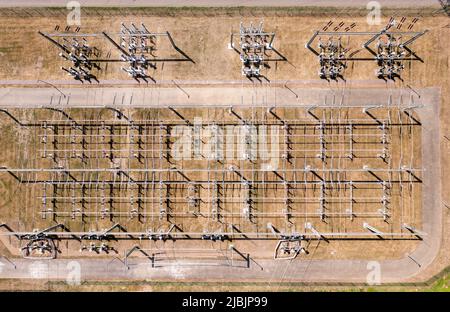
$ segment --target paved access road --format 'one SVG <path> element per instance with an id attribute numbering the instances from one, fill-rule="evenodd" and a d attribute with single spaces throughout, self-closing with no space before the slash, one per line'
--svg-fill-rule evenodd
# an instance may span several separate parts
<path id="1" fill-rule="evenodd" d="M 174 0 L 77 0 L 82 6 L 103 7 L 158 7 L 172 7 L 189 6 L 212 7 L 258 6 L 271 6 L 284 7 L 301 6 L 324 7 L 366 7 L 369 1 L 365 0 L 273 0 L 192 0 L 188 1 Z M 14 1 L 4 0 L 0 0 L 0 7 L 56 7 L 61 6 L 65 7 L 69 1 L 65 0 L 49 0 L 45 1 L 35 0 L 18 0 Z M 439 7 L 439 2 L 432 0 L 378 0 L 377 2 L 383 7 L 419 7 L 430 6 Z"/>

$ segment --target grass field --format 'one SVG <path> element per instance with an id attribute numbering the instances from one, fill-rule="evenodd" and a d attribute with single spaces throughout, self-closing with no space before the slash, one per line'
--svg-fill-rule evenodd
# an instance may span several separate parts
<path id="1" fill-rule="evenodd" d="M 253 283 L 235 283 L 179 282 L 145 281 L 126 282 L 122 281 L 100 282 L 85 282 L 78 286 L 70 286 L 63 282 L 42 281 L 30 280 L 10 280 L 0 279 L 0 290 L 5 291 L 11 290 L 56 291 L 132 291 L 140 292 L 143 291 L 161 291 L 165 292 L 196 291 L 200 292 L 204 291 L 219 292 L 237 291 L 250 292 L 283 291 L 289 292 L 308 291 L 326 291 L 361 292 L 450 292 L 450 276 L 448 273 L 438 279 L 430 282 L 411 284 L 385 286 L 349 285 L 341 284 L 340 286 L 330 285 L 313 285 L 303 286 L 292 283 L 288 284 L 272 284 L 270 287 L 266 285 L 260 285 Z"/>

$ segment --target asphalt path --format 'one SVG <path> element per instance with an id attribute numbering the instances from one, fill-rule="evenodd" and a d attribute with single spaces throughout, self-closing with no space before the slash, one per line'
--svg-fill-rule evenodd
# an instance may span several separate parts
<path id="1" fill-rule="evenodd" d="M 172 0 L 78 0 L 81 6 L 90 7 L 181 7 L 185 6 L 212 7 L 258 6 L 296 7 L 306 6 L 315 7 L 366 7 L 369 1 L 363 0 L 270 0 L 192 0 L 188 1 Z M 14 1 L 0 0 L 0 7 L 65 7 L 69 1 L 59 0 L 49 0 L 45 1 L 33 0 L 18 0 Z M 378 0 L 377 2 L 383 7 L 422 7 L 429 6 L 440 7 L 438 0 Z"/>

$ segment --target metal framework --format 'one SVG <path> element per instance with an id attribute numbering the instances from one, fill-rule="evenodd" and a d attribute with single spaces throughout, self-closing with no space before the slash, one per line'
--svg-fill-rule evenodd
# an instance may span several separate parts
<path id="1" fill-rule="evenodd" d="M 330 80 L 344 79 L 343 74 L 345 70 L 347 62 L 358 61 L 376 61 L 379 68 L 376 70 L 376 76 L 381 79 L 385 79 L 395 80 L 395 78 L 401 79 L 401 73 L 404 68 L 404 61 L 424 61 L 409 47 L 412 43 L 429 31 L 427 30 L 420 32 L 395 30 L 391 29 L 395 22 L 392 18 L 385 28 L 378 32 L 364 32 L 316 31 L 311 38 L 306 44 L 306 48 L 308 49 L 318 57 L 320 66 L 319 75 L 320 78 Z M 360 56 L 361 49 L 350 52 L 350 47 L 343 44 L 343 37 L 350 39 L 352 37 L 366 37 L 371 36 L 366 41 L 356 45 L 358 47 L 362 45 L 371 55 Z M 318 37 L 318 51 L 312 45 Z M 327 38 L 325 42 L 322 37 Z"/>
<path id="2" fill-rule="evenodd" d="M 147 258 L 151 263 L 152 268 L 172 266 L 218 266 L 241 267 L 250 268 L 250 255 L 242 253 L 232 245 L 227 249 L 223 249 L 209 248 L 211 249 L 199 248 L 169 249 L 152 249 L 142 248 L 137 245 L 126 251 L 123 262 L 127 269 L 134 265 L 139 265 L 139 261 L 137 264 L 129 261 L 138 258 L 137 255 Z"/>
<path id="3" fill-rule="evenodd" d="M 149 68 L 156 69 L 158 62 L 173 62 L 194 61 L 175 44 L 174 40 L 169 32 L 150 32 L 143 23 L 138 27 L 132 22 L 129 27 L 122 22 L 120 32 L 111 34 L 104 31 L 100 33 L 83 33 L 66 31 L 62 32 L 51 33 L 37 32 L 42 36 L 62 50 L 60 56 L 71 63 L 69 68 L 62 67 L 62 69 L 75 79 L 81 82 L 94 80 L 98 82 L 97 77 L 90 71 L 94 69 L 98 71 L 102 70 L 100 64 L 111 62 L 122 62 L 127 64 L 127 67 L 121 67 L 121 69 L 138 82 L 150 80 L 155 81 L 148 73 Z M 177 53 L 177 57 L 169 56 L 158 56 L 158 45 L 164 41 L 168 41 L 172 49 Z M 104 42 L 105 40 L 114 46 L 120 54 L 116 57 L 112 56 L 110 52 L 105 55 L 104 50 Z"/>
<path id="4" fill-rule="evenodd" d="M 389 239 L 419 239 L 426 235 L 419 230 L 421 223 L 417 213 L 420 202 L 422 169 L 416 157 L 416 142 L 421 130 L 421 123 L 414 114 L 414 104 L 408 106 L 382 105 L 370 107 L 238 108 L 216 107 L 201 125 L 193 119 L 199 115 L 195 108 L 167 108 L 127 111 L 106 108 L 96 109 L 98 118 L 82 119 L 73 111 L 39 109 L 40 116 L 54 117 L 27 123 L 7 110 L 1 111 L 22 129 L 30 129 L 34 134 L 36 167 L 0 167 L 0 173 L 7 174 L 28 192 L 23 204 L 34 211 L 36 226 L 46 230 L 13 229 L 5 223 L 0 234 L 27 241 L 23 249 L 25 256 L 41 253 L 53 257 L 52 240 L 68 239 L 82 241 L 81 252 L 116 252 L 110 245 L 110 240 L 162 240 L 195 239 L 221 242 L 256 238 L 283 241 L 275 254 L 295 256 L 302 250 L 301 241 L 344 238 Z M 216 134 L 211 146 L 231 143 L 235 158 L 227 157 L 229 150 L 215 152 L 209 157 L 202 148 L 196 159 L 178 160 L 173 150 L 178 137 L 177 126 L 189 132 L 191 137 L 197 133 L 203 140 L 193 140 L 190 150 L 205 143 L 205 132 Z M 253 149 L 264 144 L 268 150 L 278 147 L 277 166 L 272 166 Z M 98 230 L 100 224 L 109 224 L 106 230 Z M 270 142 L 261 141 L 264 136 L 270 137 Z"/>
<path id="5" fill-rule="evenodd" d="M 254 26 L 252 22 L 247 28 L 241 21 L 240 26 L 240 33 L 231 33 L 230 39 L 229 48 L 234 50 L 239 54 L 242 65 L 241 73 L 248 78 L 263 76 L 261 70 L 265 67 L 270 67 L 268 62 L 275 61 L 286 61 L 288 60 L 274 48 L 273 43 L 275 36 L 275 32 L 266 32 L 263 28 L 263 22 L 260 22 L 258 26 Z M 238 42 L 239 49 L 236 48 L 235 37 L 239 37 L 239 44 Z"/>

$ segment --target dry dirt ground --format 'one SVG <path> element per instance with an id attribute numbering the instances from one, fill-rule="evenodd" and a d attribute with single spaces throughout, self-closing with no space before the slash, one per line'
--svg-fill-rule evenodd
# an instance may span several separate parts
<path id="1" fill-rule="evenodd" d="M 264 21 L 265 31 L 276 31 L 275 47 L 289 61 L 272 64 L 271 69 L 265 73 L 270 80 L 302 80 L 317 79 L 317 66 L 314 55 L 304 47 L 315 30 L 320 30 L 330 21 L 335 21 L 331 28 L 342 22 L 346 23 L 340 28 L 342 30 L 356 22 L 353 31 L 379 31 L 387 22 L 391 15 L 384 15 L 381 25 L 367 25 L 366 16 L 357 11 L 353 17 L 351 13 L 332 14 L 326 12 L 321 14 L 305 11 L 271 11 L 259 16 L 257 11 L 252 10 L 216 12 L 203 9 L 182 11 L 174 14 L 178 16 L 140 16 L 138 11 L 133 15 L 118 17 L 114 9 L 100 16 L 94 14 L 81 17 L 81 32 L 87 33 L 94 32 L 117 33 L 120 29 L 120 22 L 142 22 L 152 31 L 161 32 L 170 31 L 178 47 L 196 62 L 165 63 L 163 69 L 161 64 L 154 75 L 157 80 L 241 80 L 240 61 L 236 52 L 227 48 L 230 38 L 230 33 L 238 31 L 240 21 L 246 23 Z M 56 24 L 64 28 L 66 16 L 60 14 L 51 18 L 35 15 L 25 18 L 2 16 L 1 22 L 2 36 L 0 43 L 2 62 L 0 69 L 0 79 L 18 79 L 43 80 L 68 78 L 65 72 L 58 69 L 62 65 L 68 65 L 61 58 L 57 57 L 58 49 L 39 35 L 37 31 L 52 33 Z M 406 70 L 404 80 L 414 86 L 439 86 L 444 84 L 447 55 L 443 52 L 448 44 L 444 39 L 448 33 L 448 17 L 441 13 L 431 17 L 431 11 L 400 10 L 383 13 L 406 18 L 403 29 L 416 17 L 420 18 L 413 28 L 414 31 L 431 30 L 429 34 L 414 43 L 414 49 L 427 63 L 414 62 Z M 350 78 L 347 87 L 351 87 L 351 80 L 372 79 L 375 67 L 372 62 L 360 62 L 350 66 L 346 75 Z M 128 79 L 127 75 L 119 70 L 120 64 L 109 64 L 108 68 L 99 73 L 98 79 Z M 114 47 L 104 39 L 98 39 L 103 48 L 101 52 L 105 58 L 110 51 L 112 57 L 120 56 Z M 169 55 L 161 51 L 160 58 Z"/>
<path id="2" fill-rule="evenodd" d="M 441 91 L 441 137 L 435 138 L 441 142 L 442 196 L 444 208 L 442 252 L 425 274 L 433 275 L 449 264 L 449 220 L 450 206 L 449 183 L 445 178 L 449 173 L 450 126 L 447 121 L 450 115 L 449 104 L 449 46 L 448 39 L 450 18 L 442 13 L 431 13 L 435 10 L 400 10 L 383 12 L 382 26 L 368 26 L 364 12 L 357 10 L 343 10 L 323 9 L 320 14 L 316 9 L 301 10 L 295 9 L 272 10 L 264 11 L 256 9 L 222 10 L 193 9 L 166 11 L 155 9 L 135 10 L 119 19 L 117 10 L 88 11 L 82 18 L 82 32 L 115 32 L 119 30 L 121 21 L 128 22 L 133 21 L 145 23 L 149 29 L 157 31 L 170 31 L 177 45 L 196 62 L 170 63 L 159 64 L 152 76 L 158 81 L 190 81 L 241 80 L 239 55 L 227 48 L 231 32 L 238 30 L 240 21 L 245 23 L 263 21 L 267 31 L 276 31 L 275 47 L 288 61 L 273 63 L 265 73 L 268 79 L 280 81 L 317 79 L 317 60 L 304 46 L 315 30 L 320 30 L 331 20 L 335 25 L 344 22 L 343 28 L 356 22 L 355 31 L 379 31 L 391 16 L 406 17 L 404 28 L 416 17 L 420 18 L 412 30 L 418 31 L 429 30 L 427 34 L 414 43 L 414 50 L 424 59 L 424 63 L 413 62 L 406 67 L 402 82 L 387 83 L 385 88 L 412 87 L 439 87 Z M 65 15 L 52 11 L 18 11 L 12 17 L 5 13 L 0 20 L 1 35 L 0 40 L 0 80 L 51 80 L 70 79 L 58 68 L 67 64 L 57 56 L 58 49 L 37 34 L 37 30 L 51 33 L 56 25 L 65 25 Z M 354 62 L 348 67 L 346 74 L 347 82 L 323 82 L 323 88 L 351 88 L 354 81 L 374 80 L 375 63 L 371 62 Z M 316 255 L 320 258 L 364 257 L 352 243 L 338 242 L 329 249 L 324 248 Z M 111 64 L 97 75 L 100 80 L 128 79 L 118 64 Z M 400 257 L 415 245 L 408 243 L 400 245 L 389 242 L 383 242 L 382 248 Z M 117 51 L 104 40 L 98 43 L 103 56 L 119 57 Z M 3 195 L 0 209 L 3 218 L 17 215 L 4 207 L 12 206 L 12 201 L 7 202 Z M 365 243 L 365 250 L 372 254 L 381 247 L 379 242 Z M 9 155 L 2 154 L 1 161 L 10 161 L 17 153 L 11 150 Z M 2 133 L 15 132 L 10 124 L 2 123 Z M 352 38 L 347 42 L 354 50 L 358 48 Z M 173 52 L 161 49 L 161 58 Z M 10 192 L 8 181 L 0 188 Z M 381 253 L 379 257 L 384 258 L 387 254 Z M 3 140 L 2 146 L 9 144 Z M 50 18 L 46 14 L 55 15 Z"/>

